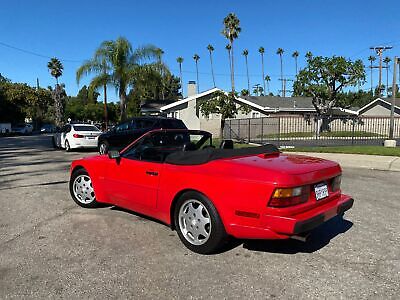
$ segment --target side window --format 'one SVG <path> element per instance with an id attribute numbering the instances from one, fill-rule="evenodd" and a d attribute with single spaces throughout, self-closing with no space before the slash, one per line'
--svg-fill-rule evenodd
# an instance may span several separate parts
<path id="1" fill-rule="evenodd" d="M 161 133 L 160 134 L 156 134 L 144 137 L 143 139 L 134 145 L 122 155 L 125 158 L 129 159 L 146 161 L 153 162 L 163 162 L 164 158 L 165 158 L 162 150 L 163 146 L 163 137 Z"/>
<path id="2" fill-rule="evenodd" d="M 128 130 L 129 126 L 129 122 L 124 122 L 126 123 L 119 124 L 116 128 L 116 132 L 120 132 L 123 131 Z"/>
<path id="3" fill-rule="evenodd" d="M 66 127 L 66 131 L 67 133 L 71 131 L 71 125 L 67 125 Z"/>

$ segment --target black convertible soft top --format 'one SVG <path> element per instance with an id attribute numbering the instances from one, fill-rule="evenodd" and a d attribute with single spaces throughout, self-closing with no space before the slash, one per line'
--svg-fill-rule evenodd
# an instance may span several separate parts
<path id="1" fill-rule="evenodd" d="M 270 154 L 279 152 L 278 148 L 274 145 L 270 144 L 268 144 L 261 146 L 257 147 L 253 147 L 234 149 L 221 149 L 209 148 L 193 151 L 181 151 L 172 153 L 167 156 L 165 160 L 165 163 L 177 165 L 195 165 L 204 164 L 214 160 L 221 159 L 237 157 L 245 156 L 249 156 L 263 154 Z"/>

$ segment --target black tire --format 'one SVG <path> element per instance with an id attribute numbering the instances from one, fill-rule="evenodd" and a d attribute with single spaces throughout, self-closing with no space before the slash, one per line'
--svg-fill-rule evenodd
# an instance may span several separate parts
<path id="1" fill-rule="evenodd" d="M 107 154 L 109 149 L 109 143 L 106 141 L 101 141 L 99 144 L 98 150 L 99 154 L 104 155 L 102 154 Z"/>
<path id="2" fill-rule="evenodd" d="M 70 152 L 71 150 L 70 144 L 69 143 L 67 139 L 65 142 L 65 150 L 66 152 Z"/>
<path id="3" fill-rule="evenodd" d="M 228 240 L 228 237 L 221 219 L 216 209 L 210 200 L 206 197 L 200 193 L 196 192 L 186 192 L 177 201 L 174 213 L 174 225 L 180 239 L 185 246 L 192 251 L 201 254 L 211 254 L 216 252 L 224 246 Z M 192 201 L 200 203 L 202 204 L 209 216 L 210 222 L 209 230 L 209 234 L 208 238 L 203 244 L 197 245 L 191 242 L 187 239 L 182 231 L 180 224 L 180 218 L 182 222 L 182 219 L 180 215 L 181 207 L 183 210 L 185 206 Z M 193 226 L 189 224 L 189 226 Z M 197 224 L 193 224 L 194 226 Z"/>
<path id="4" fill-rule="evenodd" d="M 91 188 L 93 190 L 93 194 L 86 202 L 85 200 L 87 199 L 83 199 L 83 197 L 79 198 L 79 194 L 78 196 L 76 195 L 80 193 L 77 190 L 75 193 L 74 189 L 78 187 L 75 186 L 75 181 L 78 180 L 83 177 L 88 177 L 90 180 L 90 177 L 88 173 L 85 169 L 81 168 L 73 172 L 70 179 L 69 186 L 70 193 L 73 200 L 80 206 L 86 208 L 96 208 L 100 206 L 101 205 L 97 202 L 95 197 L 93 188 L 90 181 L 89 186 L 88 184 L 87 188 Z M 84 188 L 86 188 L 85 185 Z"/>
<path id="5" fill-rule="evenodd" d="M 56 144 L 55 138 L 56 137 L 52 136 L 52 145 L 54 149 L 58 149 L 57 145 Z"/>

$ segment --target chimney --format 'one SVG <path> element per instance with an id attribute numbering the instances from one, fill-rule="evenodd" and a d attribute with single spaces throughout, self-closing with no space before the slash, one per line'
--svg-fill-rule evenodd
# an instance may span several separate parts
<path id="1" fill-rule="evenodd" d="M 188 83 L 187 92 L 187 96 L 190 97 L 197 94 L 197 90 L 196 83 L 195 81 L 189 81 Z"/>

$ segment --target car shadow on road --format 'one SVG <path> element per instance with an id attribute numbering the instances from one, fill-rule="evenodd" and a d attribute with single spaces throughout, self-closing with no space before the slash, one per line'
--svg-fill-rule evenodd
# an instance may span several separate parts
<path id="1" fill-rule="evenodd" d="M 352 222 L 347 220 L 340 216 L 336 216 L 315 229 L 311 233 L 307 241 L 305 242 L 291 239 L 283 240 L 247 240 L 243 241 L 243 248 L 253 251 L 260 251 L 265 252 L 286 254 L 307 253 L 312 253 L 321 249 L 330 243 L 331 240 L 337 236 L 348 231 L 353 226 Z"/>

